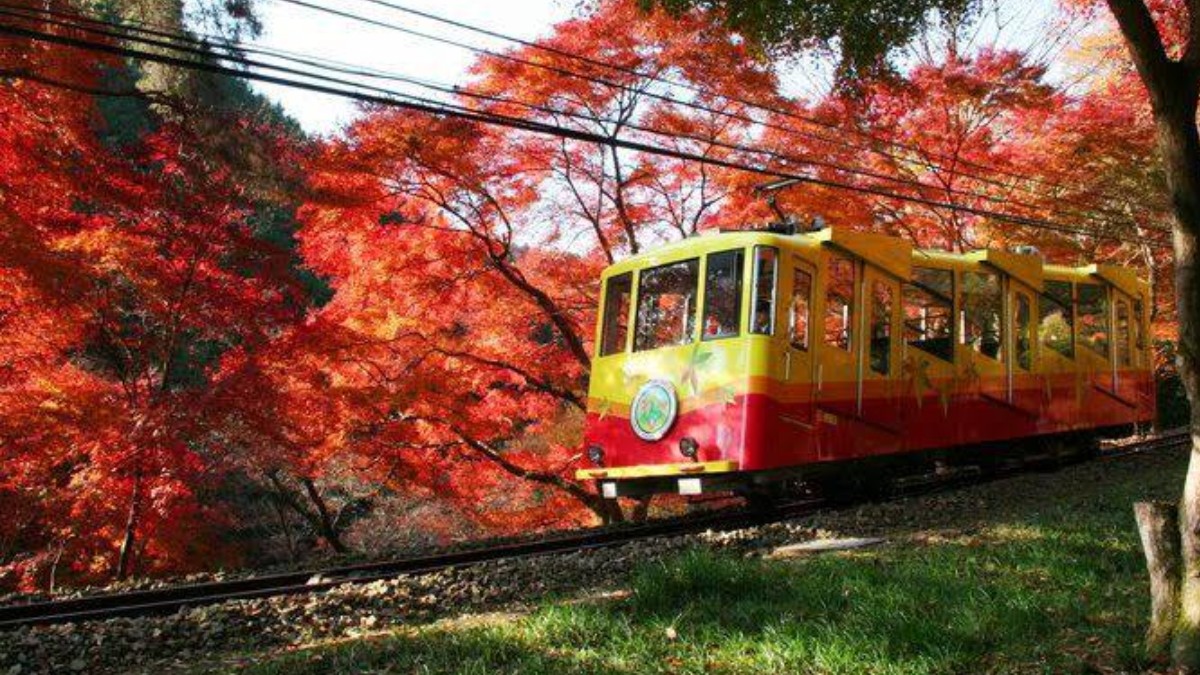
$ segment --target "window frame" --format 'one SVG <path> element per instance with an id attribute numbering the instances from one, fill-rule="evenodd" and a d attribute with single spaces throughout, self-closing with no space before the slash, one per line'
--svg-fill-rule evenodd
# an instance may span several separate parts
<path id="1" fill-rule="evenodd" d="M 907 305 L 905 292 L 909 286 L 927 294 L 936 300 L 943 302 L 950 309 L 946 320 L 949 328 L 949 359 L 945 358 L 941 355 L 931 352 L 924 348 L 910 343 L 907 337 L 908 324 L 907 313 L 903 313 L 903 323 L 902 328 L 905 334 L 903 337 L 905 348 L 918 349 L 923 353 L 945 363 L 954 364 L 956 360 L 957 328 L 955 295 L 957 287 L 957 275 L 955 269 L 923 266 L 913 266 L 912 278 L 901 285 L 901 304 L 902 308 Z M 929 270 L 944 273 L 949 276 L 950 282 L 949 297 L 939 290 L 917 279 L 916 269 Z"/>
<path id="2" fill-rule="evenodd" d="M 748 314 L 747 318 L 749 335 L 772 336 L 776 334 L 780 258 L 780 249 L 774 246 L 764 245 L 754 245 L 751 286 L 751 301 L 748 305 Z M 755 316 L 758 310 L 761 269 L 760 252 L 771 251 L 773 255 L 769 320 L 769 324 L 765 332 L 758 330 L 755 324 Z"/>
<path id="3" fill-rule="evenodd" d="M 636 310 L 634 280 L 634 270 L 607 277 L 604 283 L 603 312 L 601 317 L 600 358 L 626 353 L 630 350 L 630 328 L 631 324 L 629 312 L 634 309 L 636 321 Z M 607 350 L 610 326 L 609 322 L 610 314 L 611 291 L 614 282 L 622 278 L 627 278 L 628 282 L 628 305 L 625 312 L 625 334 L 621 344 L 612 351 Z M 613 316 L 618 326 L 621 320 L 621 316 Z"/>
<path id="4" fill-rule="evenodd" d="M 1133 367 L 1134 361 L 1134 348 L 1133 344 L 1134 336 L 1132 324 L 1133 318 L 1133 313 L 1128 299 L 1124 297 L 1116 297 L 1113 303 L 1113 360 L 1117 367 L 1128 369 Z M 1124 317 L 1122 317 L 1122 309 L 1124 309 Z M 1124 321 L 1124 328 L 1121 327 Z"/>
<path id="5" fill-rule="evenodd" d="M 822 320 L 821 329 L 823 346 L 849 354 L 854 354 L 854 339 L 857 331 L 854 324 L 857 316 L 856 307 L 856 298 L 861 277 L 859 260 L 849 255 L 830 250 L 824 267 L 825 275 Z M 849 264 L 851 272 L 849 283 L 849 298 L 843 298 L 849 311 L 844 318 L 845 345 L 829 341 L 828 322 L 830 307 L 830 298 L 834 296 L 834 288 L 832 276 L 832 269 L 834 261 L 841 261 Z"/>
<path id="6" fill-rule="evenodd" d="M 1012 322 L 1013 332 L 1013 365 L 1027 373 L 1033 371 L 1035 363 L 1034 345 L 1037 341 L 1037 332 L 1033 314 L 1034 306 L 1030 294 L 1020 289 L 1014 289 L 1012 294 L 1013 298 Z M 1022 304 L 1025 310 L 1025 326 L 1020 326 Z M 1026 344 L 1022 350 L 1020 340 L 1026 339 Z"/>
<path id="7" fill-rule="evenodd" d="M 894 321 L 896 306 L 896 285 L 889 280 L 882 278 L 870 279 L 870 294 L 871 298 L 870 311 L 866 327 L 867 351 L 867 366 L 871 372 L 884 377 L 892 375 L 892 349 L 895 337 L 894 330 Z M 875 329 L 882 323 L 886 327 L 887 337 L 886 349 L 883 353 L 883 371 L 876 367 L 876 345 Z M 880 289 L 886 292 L 888 300 L 886 309 L 887 315 L 881 323 L 877 311 L 881 308 L 878 302 Z"/>
<path id="8" fill-rule="evenodd" d="M 1145 324 L 1146 316 L 1144 295 L 1140 294 L 1132 299 L 1131 308 L 1134 336 L 1133 347 L 1135 368 L 1140 368 L 1144 366 L 1147 346 Z"/>
<path id="9" fill-rule="evenodd" d="M 636 294 L 634 308 L 633 336 L 631 346 L 631 353 L 647 352 L 669 347 L 681 346 L 695 343 L 697 339 L 698 317 L 701 302 L 696 302 L 691 311 L 692 320 L 691 335 L 687 340 L 673 344 L 665 344 L 638 348 L 638 337 L 643 320 L 641 305 L 645 286 L 644 281 L 645 277 L 653 272 L 677 265 L 685 264 L 694 262 L 696 266 L 696 285 L 694 290 L 696 299 L 699 300 L 701 272 L 701 256 L 692 256 L 641 269 L 638 273 Z"/>
<path id="10" fill-rule="evenodd" d="M 1006 333 L 1006 325 L 1004 294 L 1004 273 L 1000 270 L 989 267 L 981 267 L 977 269 L 964 269 L 959 272 L 960 279 L 956 279 L 958 288 L 959 301 L 958 322 L 960 326 L 959 344 L 967 347 L 980 356 L 1004 364 L 1009 356 L 1005 347 Z M 978 347 L 967 341 L 968 335 L 967 325 L 971 323 L 968 319 L 967 286 L 966 279 L 967 275 L 994 277 L 996 290 L 995 296 L 998 303 L 995 312 L 998 334 L 996 338 L 997 350 L 994 356 L 983 352 L 983 337 L 985 333 L 981 333 Z"/>
<path id="11" fill-rule="evenodd" d="M 793 258 L 793 280 L 791 300 L 788 312 L 788 339 L 791 347 L 798 350 L 808 352 L 811 345 L 814 288 L 815 284 L 815 274 L 801 264 L 798 258 Z M 804 340 L 800 343 L 796 342 L 796 315 L 795 308 L 797 295 L 796 291 L 797 279 L 801 275 L 807 279 L 807 292 L 805 298 L 805 311 L 806 315 Z"/>
<path id="12" fill-rule="evenodd" d="M 1043 285 L 1043 290 L 1038 296 L 1038 322 L 1039 328 L 1048 315 L 1043 305 L 1044 300 L 1063 310 L 1070 330 L 1066 333 L 1069 337 L 1069 353 L 1065 353 L 1043 339 L 1050 333 L 1038 329 L 1038 340 L 1039 346 L 1050 350 L 1067 359 L 1075 360 L 1077 345 L 1076 332 L 1075 301 L 1075 284 L 1069 280 L 1047 279 Z M 1050 293 L 1049 289 L 1051 284 L 1065 284 L 1067 289 L 1067 303 L 1064 305 L 1059 297 Z"/>
<path id="13" fill-rule="evenodd" d="M 1114 355 L 1112 318 L 1113 304 L 1110 288 L 1105 282 L 1075 282 L 1075 324 L 1074 329 L 1077 344 L 1082 344 L 1089 349 L 1096 355 L 1106 360 L 1112 360 Z M 1100 334 L 1106 336 L 1103 350 L 1096 348 L 1094 343 L 1084 338 L 1081 332 L 1083 327 L 1082 294 L 1084 287 L 1097 288 L 1101 291 L 1100 299 L 1103 304 L 1098 313 L 1088 313 L 1089 317 L 1095 315 L 1101 317 L 1102 321 Z"/>
<path id="14" fill-rule="evenodd" d="M 713 251 L 705 254 L 702 276 L 704 300 L 701 304 L 701 314 L 699 330 L 701 343 L 741 337 L 741 323 L 743 316 L 742 305 L 745 295 L 744 281 L 746 248 L 732 248 L 719 251 Z M 703 323 L 710 314 L 710 304 L 709 272 L 712 258 L 733 253 L 737 258 L 737 267 L 735 277 L 736 288 L 734 317 L 737 324 L 733 328 L 733 332 L 710 336 L 706 334 Z"/>

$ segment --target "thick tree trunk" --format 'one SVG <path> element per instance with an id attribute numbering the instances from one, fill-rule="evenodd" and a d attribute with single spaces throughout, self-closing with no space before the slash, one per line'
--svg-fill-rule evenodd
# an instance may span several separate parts
<path id="1" fill-rule="evenodd" d="M 1140 502 L 1133 506 L 1150 578 L 1151 601 L 1151 620 L 1146 639 L 1148 654 L 1153 658 L 1164 656 L 1169 652 L 1178 618 L 1181 575 L 1178 505 L 1170 502 Z"/>
<path id="2" fill-rule="evenodd" d="M 510 461 L 498 450 L 489 444 L 474 438 L 458 429 L 450 427 L 460 440 L 510 475 L 526 480 L 557 488 L 569 494 L 590 510 L 605 524 L 624 522 L 624 515 L 617 500 L 608 500 L 588 490 L 576 482 L 555 474 L 528 469 Z"/>
<path id="3" fill-rule="evenodd" d="M 1179 615 L 1172 645 L 1172 663 L 1186 672 L 1200 672 L 1200 272 L 1197 268 L 1196 254 L 1200 237 L 1200 138 L 1196 124 L 1196 99 L 1197 83 L 1194 76 L 1179 76 L 1155 110 L 1159 144 L 1162 153 L 1176 221 L 1173 238 L 1178 324 L 1177 367 L 1191 407 L 1192 450 L 1179 511 L 1180 526 L 1179 530 L 1182 564 Z"/>
<path id="4" fill-rule="evenodd" d="M 1172 651 L 1174 664 L 1194 672 L 1200 672 L 1200 274 L 1196 261 L 1198 227 L 1189 232 L 1177 231 L 1175 237 L 1176 271 L 1179 323 L 1179 337 L 1177 366 L 1191 409 L 1192 450 L 1180 508 L 1180 526 L 1183 578 L 1180 599 L 1180 618 Z"/>
<path id="5" fill-rule="evenodd" d="M 1169 56 L 1153 17 L 1144 0 L 1106 0 L 1121 30 L 1133 62 L 1148 93 L 1156 125 L 1158 142 L 1176 221 L 1173 233 L 1178 321 L 1177 367 L 1191 406 L 1192 451 L 1179 510 L 1179 534 L 1181 573 L 1178 614 L 1172 642 L 1172 664 L 1184 672 L 1200 672 L 1200 371 L 1200 281 L 1196 264 L 1197 242 L 1200 237 L 1200 136 L 1197 129 L 1197 101 L 1200 87 L 1200 4 L 1193 0 L 1187 4 L 1190 22 L 1183 55 L 1177 60 Z M 1167 554 L 1171 546 L 1151 540 L 1146 551 Z"/>

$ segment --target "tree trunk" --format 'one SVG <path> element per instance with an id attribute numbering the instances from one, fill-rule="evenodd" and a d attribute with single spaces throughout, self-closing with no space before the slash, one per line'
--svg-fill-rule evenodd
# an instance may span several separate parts
<path id="1" fill-rule="evenodd" d="M 308 509 L 292 491 L 283 482 L 275 471 L 270 471 L 265 474 L 272 485 L 279 500 L 307 522 L 313 534 L 323 539 L 338 553 L 346 553 L 348 549 L 341 540 L 338 532 L 329 516 L 325 503 L 312 481 L 306 479 L 300 480 L 305 488 L 310 501 L 318 508 L 316 512 Z"/>
<path id="2" fill-rule="evenodd" d="M 1180 82 L 1171 106 L 1164 110 L 1156 110 L 1159 144 L 1162 152 L 1176 220 L 1173 237 L 1178 325 L 1177 366 L 1190 406 L 1192 449 L 1179 512 L 1182 567 L 1179 614 L 1172 645 L 1172 663 L 1186 672 L 1200 672 L 1200 276 L 1197 269 L 1196 255 L 1200 233 L 1200 139 L 1196 125 L 1196 82 Z"/>
<path id="3" fill-rule="evenodd" d="M 648 495 L 636 499 L 631 514 L 630 519 L 634 522 L 642 522 L 646 521 L 649 513 L 649 509 L 654 495 Z"/>
<path id="4" fill-rule="evenodd" d="M 135 474 L 133 490 L 130 501 L 116 572 L 116 578 L 121 581 L 128 577 L 136 541 L 136 531 L 140 515 L 142 486 L 143 480 L 142 474 L 139 469 Z"/>
<path id="5" fill-rule="evenodd" d="M 1134 511 L 1150 577 L 1151 603 L 1151 619 L 1146 640 L 1148 654 L 1153 658 L 1165 656 L 1171 647 L 1173 634 L 1178 620 L 1181 574 L 1178 505 L 1170 502 L 1141 502 L 1134 505 Z"/>
<path id="6" fill-rule="evenodd" d="M 304 477 L 301 481 L 310 500 L 317 510 L 317 519 L 322 537 L 327 541 L 337 553 L 346 553 L 348 549 L 341 540 L 339 531 L 335 526 L 326 504 L 312 480 Z"/>
<path id="7" fill-rule="evenodd" d="M 65 542 L 60 540 L 58 546 L 55 557 L 50 570 L 48 584 L 48 592 L 52 594 L 56 591 L 57 585 L 57 572 L 65 547 Z"/>
<path id="8" fill-rule="evenodd" d="M 624 513 L 618 500 L 614 499 L 608 499 L 595 495 L 593 500 L 583 502 L 587 507 L 600 518 L 602 524 L 607 525 L 622 523 L 627 522 Z"/>
<path id="9" fill-rule="evenodd" d="M 1180 526 L 1183 579 L 1180 597 L 1180 618 L 1172 651 L 1174 664 L 1193 672 L 1200 672 L 1200 324 L 1200 276 L 1196 267 L 1197 236 L 1177 231 L 1175 236 L 1177 293 L 1179 305 L 1179 337 L 1177 367 L 1186 391 L 1190 407 L 1192 450 L 1180 508 Z"/>
<path id="10" fill-rule="evenodd" d="M 299 559 L 298 552 L 288 517 L 281 497 L 276 496 L 270 500 L 285 538 L 285 541 L 290 560 L 295 563 Z"/>
<path id="11" fill-rule="evenodd" d="M 579 484 L 556 474 L 529 469 L 516 464 L 504 457 L 503 453 L 490 445 L 471 436 L 452 426 L 450 428 L 460 440 L 510 475 L 526 480 L 557 488 L 569 494 L 590 510 L 605 524 L 624 522 L 624 516 L 618 501 L 606 499 L 600 495 L 590 491 Z"/>

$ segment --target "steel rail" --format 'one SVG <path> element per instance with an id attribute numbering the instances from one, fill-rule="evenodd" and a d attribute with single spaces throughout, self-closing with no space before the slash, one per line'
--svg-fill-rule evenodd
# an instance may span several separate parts
<path id="1" fill-rule="evenodd" d="M 766 514 L 741 510 L 670 519 L 630 526 L 607 528 L 602 531 L 375 563 L 367 563 L 165 588 L 0 606 L 0 629 L 28 625 L 63 623 L 173 613 L 184 608 L 228 601 L 324 591 L 347 583 L 367 583 L 406 574 L 422 574 L 488 562 L 604 548 L 651 538 L 691 534 L 712 529 L 724 530 L 741 528 L 799 516 L 814 511 L 820 502 L 814 500 L 786 505 L 777 512 Z"/>
<path id="2" fill-rule="evenodd" d="M 819 500 L 806 500 L 786 504 L 769 513 L 742 510 L 668 519 L 638 525 L 607 528 L 603 530 L 476 549 L 381 562 L 357 564 L 147 590 L 100 594 L 69 599 L 41 601 L 0 606 L 0 629 L 132 617 L 171 614 L 186 608 L 232 601 L 319 592 L 350 583 L 367 583 L 408 574 L 423 574 L 491 562 L 606 548 L 651 538 L 692 534 L 709 530 L 730 530 L 788 520 L 813 513 L 826 502 Z M 1189 432 L 1176 430 L 1150 438 L 1102 450 L 1098 458 L 1116 458 L 1179 447 L 1191 442 Z M 955 483 L 954 489 L 983 481 Z M 900 494 L 895 498 L 907 498 L 912 494 Z"/>

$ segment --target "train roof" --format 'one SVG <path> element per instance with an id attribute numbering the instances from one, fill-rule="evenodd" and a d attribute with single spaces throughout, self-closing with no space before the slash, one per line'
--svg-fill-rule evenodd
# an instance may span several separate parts
<path id="1" fill-rule="evenodd" d="M 1102 280 L 1135 297 L 1148 293 L 1149 285 L 1138 277 L 1132 269 L 1120 266 L 1098 263 L 1076 267 L 1047 263 L 1038 254 L 995 249 L 982 249 L 959 254 L 935 249 L 914 249 L 906 240 L 889 235 L 859 231 L 843 227 L 829 227 L 818 231 L 790 234 L 769 230 L 725 230 L 708 232 L 646 251 L 609 266 L 603 273 L 605 277 L 636 269 L 651 267 L 725 248 L 764 245 L 785 248 L 816 248 L 828 244 L 870 262 L 901 278 L 911 278 L 911 267 L 926 265 L 959 269 L 969 269 L 985 263 L 1021 280 L 1038 291 L 1043 290 L 1045 279 L 1081 282 Z"/>

